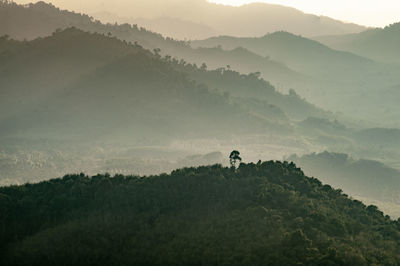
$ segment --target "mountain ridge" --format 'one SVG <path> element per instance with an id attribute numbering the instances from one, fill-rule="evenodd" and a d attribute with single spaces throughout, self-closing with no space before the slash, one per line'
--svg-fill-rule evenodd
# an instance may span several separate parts
<path id="1" fill-rule="evenodd" d="M 400 62 L 400 57 L 397 48 L 400 44 L 400 38 L 398 37 L 400 33 L 400 22 L 382 28 L 372 29 L 356 34 L 341 35 L 335 36 L 325 36 L 315 37 L 314 39 L 319 41 L 333 48 L 352 52 L 380 61 L 399 64 Z"/>
<path id="2" fill-rule="evenodd" d="M 284 30 L 307 36 L 315 36 L 328 33 L 335 34 L 359 32 L 366 29 L 364 26 L 343 22 L 322 16 L 307 14 L 294 8 L 271 4 L 263 3 L 250 4 L 239 7 L 220 5 L 202 0 L 176 0 L 167 2 L 158 0 L 138 0 L 134 2 L 130 2 L 125 0 L 117 0 L 111 5 L 106 2 L 99 3 L 95 1 L 74 1 L 54 0 L 53 3 L 61 7 L 94 15 L 99 12 L 106 11 L 110 13 L 116 14 L 117 17 L 132 18 L 127 20 L 125 19 L 113 22 L 126 23 L 133 23 L 135 19 L 141 18 L 148 19 L 158 19 L 162 17 L 177 18 L 187 20 L 193 23 L 200 23 L 213 29 L 211 33 L 235 35 L 244 37 L 247 36 L 259 36 L 263 35 L 267 32 L 271 32 L 279 30 Z M 27 3 L 30 1 L 20 1 L 19 2 Z M 150 25 L 142 25 L 146 27 Z"/>

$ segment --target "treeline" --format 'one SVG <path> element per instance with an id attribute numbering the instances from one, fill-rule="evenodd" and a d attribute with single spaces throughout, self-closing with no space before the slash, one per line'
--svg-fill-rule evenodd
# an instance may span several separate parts
<path id="1" fill-rule="evenodd" d="M 179 169 L 169 174 L 148 177 L 99 175 L 90 177 L 83 174 L 73 175 L 36 184 L 0 188 L 0 225 L 1 261 L 3 265 L 270 265 L 397 265 L 400 261 L 400 223 L 385 216 L 374 206 L 366 206 L 314 178 L 305 177 L 303 172 L 292 163 L 273 161 L 254 164 L 243 164 L 236 170 L 217 165 L 205 167 Z"/>

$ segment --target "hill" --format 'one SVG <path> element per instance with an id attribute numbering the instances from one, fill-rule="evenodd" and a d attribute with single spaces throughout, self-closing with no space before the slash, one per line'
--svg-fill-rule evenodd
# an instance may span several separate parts
<path id="1" fill-rule="evenodd" d="M 215 134 L 223 127 L 225 131 L 230 131 L 230 124 L 242 116 L 246 120 L 250 118 L 260 130 L 269 123 L 265 113 L 263 118 L 257 117 L 230 103 L 230 99 L 217 92 L 213 92 L 205 85 L 198 84 L 188 77 L 184 71 L 178 71 L 179 65 L 190 73 L 189 69 L 193 67 L 169 58 L 164 60 L 160 55 L 151 53 L 141 47 L 98 34 L 90 34 L 74 28 L 70 28 L 45 38 L 23 43 L 1 53 L 3 63 L 1 67 L 0 81 L 4 89 L 2 93 L 2 135 L 14 135 L 19 132 L 23 135 L 37 135 L 43 136 L 49 134 L 59 137 L 79 135 L 92 136 L 108 134 L 110 139 L 110 130 L 117 134 L 124 132 L 124 136 L 134 137 L 152 133 L 159 137 L 182 136 L 190 132 L 198 134 Z M 270 87 L 266 87 L 264 92 L 286 99 Z M 275 113 L 270 111 L 271 117 L 274 121 Z"/>
<path id="2" fill-rule="evenodd" d="M 397 94 L 392 88 L 398 84 L 400 68 L 392 65 L 387 65 L 352 53 L 332 49 L 327 46 L 313 40 L 309 39 L 286 32 L 276 32 L 257 38 L 241 38 L 226 36 L 215 37 L 200 41 L 195 41 L 190 44 L 195 47 L 220 47 L 224 49 L 234 49 L 238 47 L 242 47 L 261 56 L 269 58 L 274 61 L 282 62 L 291 69 L 308 76 L 306 82 L 297 82 L 294 87 L 298 93 L 312 102 L 324 107 L 329 110 L 339 110 L 358 117 L 379 122 L 392 120 L 399 112 L 396 104 L 392 103 Z M 280 82 L 288 84 L 287 79 L 281 77 Z M 392 123 L 385 126 L 394 127 Z M 359 104 L 354 105 L 355 101 Z"/>
<path id="3" fill-rule="evenodd" d="M 201 41 L 195 41 L 191 42 L 192 46 L 197 47 L 215 47 L 220 46 L 226 49 L 234 49 L 238 47 L 242 47 L 265 57 L 267 56 L 274 60 L 281 62 L 302 73 L 315 76 L 327 75 L 336 76 L 340 75 L 343 76 L 350 75 L 354 76 L 354 69 L 360 72 L 364 72 L 373 66 L 373 62 L 365 58 L 346 52 L 337 51 L 315 41 L 287 32 L 280 31 L 265 35 L 266 36 L 255 38 L 242 38 L 227 36 L 214 37 Z"/>
<path id="4" fill-rule="evenodd" d="M 400 83 L 399 77 L 400 69 L 389 66 L 383 66 L 354 55 L 335 51 L 312 41 L 295 35 L 284 33 L 271 34 L 270 38 L 277 40 L 276 48 L 283 47 L 277 54 L 279 58 L 284 59 L 289 63 L 284 63 L 272 57 L 267 57 L 254 52 L 249 49 L 236 47 L 230 50 L 225 50 L 218 48 L 201 48 L 193 49 L 188 42 L 178 41 L 147 30 L 136 25 L 122 24 L 104 24 L 86 15 L 80 14 L 59 9 L 52 5 L 41 2 L 25 6 L 4 2 L 0 7 L 3 23 L 0 24 L 0 34 L 7 34 L 18 39 L 48 36 L 58 28 L 64 29 L 73 26 L 88 31 L 114 36 L 121 40 L 133 43 L 137 42 L 145 48 L 151 50 L 160 48 L 163 56 L 167 55 L 199 65 L 206 63 L 209 69 L 222 68 L 228 66 L 233 70 L 243 73 L 251 73 L 260 72 L 262 77 L 270 82 L 281 91 L 286 92 L 293 88 L 300 95 L 312 103 L 334 112 L 338 111 L 353 115 L 358 119 L 372 120 L 382 126 L 394 127 L 397 123 L 399 110 L 396 104 L 387 104 L 387 99 L 393 99 L 390 88 Z M 388 96 L 382 101 L 382 91 L 387 92 Z M 291 55 L 291 61 L 285 54 Z M 299 50 L 303 53 L 292 52 Z M 377 108 L 370 108 L 371 104 Z M 316 54 L 312 52 L 315 48 Z M 301 119 L 307 118 L 303 115 Z"/>
<path id="5" fill-rule="evenodd" d="M 392 168 L 378 161 L 362 159 L 356 160 L 346 154 L 324 152 L 318 154 L 314 153 L 306 155 L 300 157 L 295 155 L 288 158 L 288 160 L 292 160 L 302 167 L 307 174 L 313 176 L 318 176 L 324 182 L 328 183 L 337 188 L 340 187 L 347 193 L 357 198 L 367 199 L 370 202 L 379 202 L 378 206 L 387 213 L 396 217 L 400 217 L 400 208 L 396 206 L 400 201 L 398 194 L 400 187 L 400 171 Z"/>
<path id="6" fill-rule="evenodd" d="M 284 265 L 338 265 L 395 264 L 399 262 L 399 249 L 400 225 L 383 214 L 374 206 L 366 206 L 315 179 L 304 176 L 303 172 L 293 164 L 277 162 L 262 162 L 258 164 L 242 164 L 237 171 L 217 165 L 208 167 L 188 168 L 174 171 L 169 175 L 142 177 L 118 175 L 114 177 L 99 175 L 90 178 L 84 175 L 68 175 L 61 179 L 56 179 L 36 184 L 0 188 L 1 216 L 1 261 L 6 265 L 44 265 L 53 264 L 74 265 L 78 264 L 93 265 L 133 264 L 142 265 L 208 265 L 212 264 L 251 265 L 279 264 Z"/>
<path id="7" fill-rule="evenodd" d="M 206 63 L 209 69 L 220 69 L 228 66 L 233 70 L 246 74 L 260 72 L 262 77 L 270 82 L 281 91 L 286 92 L 293 88 L 300 95 L 317 106 L 322 106 L 331 111 L 345 112 L 361 119 L 373 120 L 378 123 L 386 122 L 382 125 L 393 127 L 397 120 L 399 111 L 397 105 L 387 104 L 387 100 L 382 100 L 381 91 L 387 91 L 390 95 L 386 98 L 392 99 L 389 88 L 398 85 L 400 69 L 378 65 L 363 58 L 333 50 L 305 38 L 285 33 L 271 34 L 271 38 L 276 40 L 286 48 L 280 51 L 280 55 L 290 54 L 293 58 L 284 63 L 274 58 L 258 54 L 249 49 L 237 47 L 230 50 L 224 50 L 220 48 L 201 48 L 193 49 L 188 42 L 173 40 L 134 25 L 124 24 L 104 24 L 88 16 L 59 9 L 42 1 L 28 6 L 23 6 L 11 3 L 3 4 L 0 8 L 5 15 L 3 19 L 9 27 L 0 27 L 0 34 L 8 34 L 13 38 L 27 38 L 35 36 L 45 37 L 58 28 L 64 29 L 73 26 L 84 30 L 113 36 L 131 43 L 136 42 L 145 48 L 151 50 L 160 48 L 163 56 L 168 55 L 179 60 L 184 59 L 187 63 L 200 65 Z M 303 53 L 292 52 L 300 49 Z M 295 44 L 291 46 L 286 44 L 291 42 Z M 370 108 L 371 104 L 378 108 Z M 319 52 L 313 54 L 313 49 Z M 283 56 L 278 58 L 288 59 Z M 29 34 L 25 32 L 29 28 Z M 360 103 L 354 106 L 354 102 Z M 304 115 L 299 119 L 305 119 Z"/>
<path id="8" fill-rule="evenodd" d="M 255 135 L 272 135 L 291 150 L 294 145 L 288 145 L 283 139 L 289 136 L 296 138 L 291 120 L 304 119 L 309 116 L 328 116 L 332 115 L 310 104 L 296 94 L 286 95 L 280 93 L 270 84 L 254 73 L 246 75 L 227 68 L 208 70 L 205 65 L 199 66 L 168 56 L 161 56 L 157 50 L 153 53 L 138 45 L 100 34 L 84 32 L 74 27 L 56 32 L 51 36 L 28 41 L 18 41 L 2 38 L 0 44 L 1 53 L 0 80 L 1 91 L 0 104 L 0 139 L 2 148 L 0 165 L 3 170 L 0 181 L 4 184 L 36 180 L 77 170 L 95 172 L 110 168 L 119 169 L 119 162 L 110 167 L 108 156 L 103 151 L 116 152 L 112 155 L 122 161 L 130 158 L 138 162 L 132 171 L 144 174 L 150 172 L 140 165 L 147 165 L 155 174 L 175 164 L 175 160 L 191 154 L 205 154 L 216 150 L 214 142 L 228 142 L 234 138 L 238 142 Z M 125 150 L 137 146 L 154 146 L 163 145 L 162 149 L 170 149 L 181 156 L 162 158 L 166 166 L 156 167 L 154 162 L 143 162 L 124 154 Z M 206 145 L 180 144 L 184 142 L 191 142 L 199 139 L 210 140 Z M 179 141 L 178 147 L 167 147 Z M 79 157 L 84 157 L 88 163 L 84 164 Z M 159 149 L 153 149 L 156 156 Z M 14 161 L 15 156 L 22 160 Z"/>
<path id="9" fill-rule="evenodd" d="M 17 39 L 21 40 L 26 39 L 30 40 L 39 37 L 45 37 L 50 35 L 58 29 L 63 29 L 71 27 L 75 27 L 86 31 L 114 36 L 121 40 L 133 43 L 137 43 L 150 50 L 157 49 L 161 49 L 161 54 L 168 55 L 200 65 L 205 62 L 211 68 L 220 68 L 229 65 L 234 69 L 243 73 L 257 72 L 260 71 L 264 77 L 275 84 L 285 82 L 286 86 L 294 87 L 298 84 L 302 84 L 307 81 L 307 77 L 297 72 L 290 69 L 283 64 L 258 55 L 250 52 L 244 49 L 229 51 L 223 51 L 220 49 L 192 49 L 187 42 L 175 40 L 150 31 L 136 25 L 124 24 L 103 24 L 99 21 L 85 15 L 58 9 L 53 5 L 42 2 L 25 6 L 10 3 L 4 3 L 0 5 L 0 11 L 3 23 L 0 26 L 0 35 L 8 35 L 13 39 Z"/>
<path id="10" fill-rule="evenodd" d="M 152 31 L 160 33 L 165 36 L 169 36 L 179 40 L 186 40 L 202 38 L 206 38 L 210 36 L 214 36 L 218 33 L 214 29 L 207 25 L 177 18 L 165 17 L 161 17 L 157 18 L 149 19 L 144 18 L 134 19 L 124 18 L 115 20 L 110 18 L 109 21 L 114 23 L 117 21 L 121 23 L 125 23 L 130 22 L 134 24 L 140 25 Z M 104 16 L 93 15 L 103 21 L 104 21 Z"/>
<path id="11" fill-rule="evenodd" d="M 316 37 L 315 39 L 335 49 L 346 51 L 350 51 L 375 60 L 392 63 L 400 63 L 400 56 L 398 52 L 398 48 L 400 44 L 400 23 L 396 23 L 383 28 L 379 28 L 367 30 L 356 34 L 350 34 L 335 36 L 324 36 Z"/>
<path id="12" fill-rule="evenodd" d="M 400 129 L 396 128 L 368 128 L 370 129 L 365 129 L 357 132 L 356 135 L 357 139 L 364 145 L 371 145 L 371 144 L 381 147 L 379 148 L 385 147 L 400 148 L 400 144 L 398 141 L 400 138 Z"/>
<path id="13" fill-rule="evenodd" d="M 98 14 L 103 11 L 114 14 L 118 17 L 129 18 L 136 19 L 140 18 L 151 19 L 157 19 L 165 17 L 172 19 L 182 19 L 190 22 L 199 23 L 209 27 L 218 34 L 223 34 L 246 37 L 251 36 L 261 36 L 268 32 L 283 30 L 307 36 L 316 36 L 326 34 L 339 34 L 359 32 L 365 29 L 365 27 L 353 24 L 346 23 L 326 17 L 307 14 L 293 8 L 277 5 L 262 3 L 257 3 L 245 5 L 238 7 L 214 4 L 204 0 L 176 0 L 172 1 L 152 0 L 137 0 L 133 2 L 125 0 L 118 0 L 111 3 L 104 2 L 100 3 L 94 0 L 82 2 L 80 1 L 71 1 L 55 0 L 54 3 L 60 7 L 91 14 Z M 194 36 L 200 37 L 203 32 L 202 30 Z M 21 0 L 18 3 L 27 3 L 31 1 Z M 170 37 L 178 36 L 179 32 Z M 173 27 L 175 23 L 167 24 Z M 144 24 L 144 28 L 150 24 Z"/>

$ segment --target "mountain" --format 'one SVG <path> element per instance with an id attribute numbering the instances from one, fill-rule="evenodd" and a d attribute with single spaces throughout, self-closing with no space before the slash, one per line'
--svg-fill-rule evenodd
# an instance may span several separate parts
<path id="1" fill-rule="evenodd" d="M 314 78 L 293 70 L 284 64 L 241 47 L 232 49 L 191 47 L 188 42 L 177 41 L 133 25 L 119 25 L 103 24 L 84 15 L 63 11 L 44 3 L 26 6 L 8 3 L 3 6 L 10 22 L 19 17 L 21 24 L 12 31 L 14 36 L 36 21 L 58 20 L 63 27 L 50 35 L 52 25 L 45 23 L 36 31 L 44 36 L 30 41 L 18 41 L 5 35 L 0 40 L 0 97 L 0 114 L 1 138 L 0 167 L 5 170 L 0 174 L 1 184 L 20 183 L 30 180 L 41 180 L 69 172 L 87 172 L 91 174 L 108 171 L 147 174 L 168 171 L 186 156 L 217 151 L 228 152 L 233 144 L 248 152 L 252 159 L 269 157 L 279 159 L 294 153 L 303 154 L 318 150 L 339 150 L 359 157 L 383 160 L 391 166 L 398 165 L 398 154 L 393 145 L 386 145 L 383 150 L 373 142 L 361 143 L 354 132 L 363 128 L 384 126 L 346 118 L 348 109 L 355 110 L 366 119 L 396 124 L 396 105 L 391 92 L 398 87 L 388 87 L 386 97 L 392 101 L 382 101 L 383 93 L 376 84 L 367 79 L 363 81 L 368 88 L 376 86 L 374 95 L 370 90 L 349 90 L 354 87 L 342 86 L 344 80 L 338 75 L 336 84 L 321 80 L 312 86 Z M 272 84 L 260 77 L 288 82 L 290 78 L 305 81 L 304 87 L 282 95 Z M 316 99 L 323 98 L 343 114 L 326 112 L 305 100 L 300 92 L 309 90 Z M 286 33 L 278 33 L 271 36 L 293 39 L 297 43 L 320 47 L 318 43 Z M 144 160 L 136 153 L 132 154 L 128 151 L 140 149 L 153 154 Z M 321 45 L 321 55 L 334 51 Z M 376 97 L 374 104 L 383 109 L 371 108 L 372 97 Z M 85 28 L 87 32 L 66 25 Z M 166 151 L 171 155 L 158 157 Z M 238 68 L 250 74 L 239 73 Z M 391 120 L 385 120 L 389 113 Z"/>
<path id="2" fill-rule="evenodd" d="M 219 130 L 230 131 L 230 124 L 241 119 L 254 122 L 252 132 L 256 132 L 268 124 L 272 125 L 267 117 L 256 117 L 232 104 L 228 98 L 218 93 L 210 91 L 206 85 L 199 84 L 187 77 L 186 72 L 176 70 L 180 64 L 177 60 L 162 59 L 160 55 L 155 55 L 137 45 L 132 45 L 125 42 L 98 34 L 90 34 L 75 28 L 71 28 L 54 34 L 53 36 L 23 43 L 15 48 L 6 50 L 1 54 L 2 60 L 0 79 L 2 86 L 2 135 L 14 135 L 18 132 L 23 135 L 54 136 L 59 137 L 81 135 L 94 137 L 98 135 L 118 138 L 124 136 L 132 139 L 144 135 L 165 138 L 183 136 L 189 134 L 215 135 Z M 277 96 L 273 88 L 267 88 Z M 275 114 L 270 112 L 272 120 Z M 266 95 L 270 92 L 265 89 Z"/>
<path id="3" fill-rule="evenodd" d="M 228 149 L 229 141 L 233 140 L 237 143 L 246 142 L 253 136 L 260 136 L 255 142 L 270 143 L 272 139 L 279 142 L 293 153 L 292 147 L 302 144 L 289 145 L 285 138 L 297 138 L 292 121 L 311 116 L 331 117 L 330 113 L 317 108 L 295 94 L 285 95 L 280 93 L 270 84 L 254 73 L 247 75 L 228 69 L 208 70 L 205 64 L 199 67 L 181 60 L 151 52 L 138 45 L 100 34 L 85 32 L 76 28 L 56 31 L 52 36 L 26 41 L 16 41 L 5 37 L 1 39 L 0 94 L 0 144 L 3 148 L 0 154 L 0 166 L 3 170 L 0 179 L 1 184 L 20 183 L 29 180 L 42 180 L 46 177 L 77 171 L 103 172 L 112 169 L 117 170 L 131 160 L 130 172 L 146 174 L 159 173 L 173 165 L 184 156 Z M 138 145 L 152 151 L 153 157 L 145 160 L 138 155 L 127 154 L 127 149 L 138 149 Z M 157 157 L 161 150 L 168 150 L 173 156 Z M 261 138 L 273 136 L 269 141 Z M 21 159 L 15 161 L 15 156 Z"/>
<path id="4" fill-rule="evenodd" d="M 236 49 L 242 47 L 254 53 L 282 63 L 299 73 L 307 75 L 307 81 L 295 83 L 294 87 L 299 94 L 305 97 L 310 101 L 319 105 L 323 105 L 327 110 L 338 110 L 361 117 L 380 122 L 384 120 L 391 121 L 396 118 L 389 114 L 398 114 L 399 110 L 392 100 L 397 95 L 393 89 L 388 89 L 398 84 L 400 68 L 382 63 L 351 53 L 332 49 L 316 41 L 286 32 L 275 32 L 259 38 L 242 38 L 226 36 L 215 37 L 200 41 L 191 41 L 192 47 L 220 47 L 224 49 Z M 287 84 L 287 79 L 281 77 L 281 82 Z M 395 126 L 388 124 L 389 128 Z M 360 103 L 354 106 L 354 102 Z"/>
<path id="5" fill-rule="evenodd" d="M 203 48 L 193 49 L 185 42 L 177 41 L 170 38 L 165 38 L 160 35 L 135 26 L 126 24 L 122 25 L 101 24 L 99 21 L 95 21 L 88 16 L 61 10 L 51 5 L 41 2 L 24 6 L 11 3 L 4 3 L 0 9 L 6 16 L 2 18 L 10 25 L 15 25 L 12 27 L 0 27 L 0 34 L 9 34 L 12 39 L 16 38 L 23 39 L 26 29 L 30 29 L 30 36 L 44 37 L 52 34 L 58 27 L 61 29 L 72 26 L 88 31 L 114 36 L 121 40 L 131 43 L 137 43 L 147 49 L 156 49 L 161 48 L 161 54 L 180 60 L 184 59 L 191 64 L 195 63 L 199 66 L 206 62 L 208 69 L 214 68 L 221 72 L 221 67 L 225 67 L 229 65 L 231 69 L 245 73 L 251 73 L 262 71 L 263 77 L 267 77 L 270 81 L 276 84 L 280 80 L 286 80 L 288 84 L 293 84 L 306 82 L 307 78 L 303 75 L 290 69 L 283 64 L 255 54 L 245 49 L 235 49 L 230 51 L 226 51 L 212 48 L 208 49 Z M 305 114 L 297 111 L 291 113 L 303 119 L 310 115 L 321 112 L 314 107 L 310 106 Z M 234 96 L 238 96 L 239 89 L 231 90 L 229 86 L 225 85 L 224 90 L 228 90 Z M 230 77 L 238 76 L 238 72 L 228 71 L 227 73 L 236 73 Z M 282 103 L 286 105 L 289 109 L 293 109 L 293 105 Z M 269 93 L 262 97 L 265 98 L 269 97 Z M 35 25 L 35 29 L 28 28 Z M 9 39 L 7 43 L 12 42 Z M 2 46 L 5 47 L 5 41 Z M 298 100 L 299 103 L 304 101 Z M 244 86 L 248 86 L 241 82 Z M 244 96 L 242 92 L 240 96 Z"/>
<path id="6" fill-rule="evenodd" d="M 207 67 L 211 69 L 227 68 L 235 70 L 246 74 L 258 72 L 261 76 L 263 78 L 274 84 L 280 84 L 280 82 L 291 88 L 299 85 L 300 84 L 308 84 L 310 79 L 308 76 L 291 69 L 284 64 L 266 57 L 261 56 L 242 47 L 238 47 L 231 50 L 225 50 L 218 47 L 199 47 L 195 49 L 190 49 L 176 51 L 174 54 L 178 54 L 183 58 L 189 62 L 193 62 L 199 65 L 206 63 Z"/>
<path id="7" fill-rule="evenodd" d="M 0 27 L 0 34 L 7 34 L 14 38 L 23 39 L 23 35 L 31 36 L 36 35 L 42 37 L 49 35 L 58 28 L 64 29 L 73 26 L 91 32 L 95 32 L 113 36 L 131 43 L 136 42 L 145 48 L 151 50 L 160 48 L 162 56 L 168 55 L 178 59 L 184 59 L 187 63 L 201 65 L 205 62 L 209 69 L 217 69 L 229 67 L 233 70 L 246 74 L 260 72 L 262 77 L 269 81 L 281 91 L 288 91 L 293 88 L 300 95 L 317 106 L 322 106 L 331 111 L 339 111 L 351 114 L 358 118 L 382 122 L 382 117 L 388 117 L 385 121 L 394 121 L 393 125 L 382 125 L 393 127 L 397 120 L 398 107 L 391 105 L 386 105 L 387 101 L 382 101 L 382 91 L 400 83 L 399 76 L 400 70 L 393 69 L 370 62 L 366 59 L 348 54 L 348 60 L 346 54 L 335 51 L 305 38 L 285 33 L 270 34 L 272 39 L 276 39 L 278 43 L 283 43 L 287 39 L 294 42 L 295 49 L 287 49 L 289 54 L 293 53 L 293 59 L 284 63 L 272 57 L 269 58 L 242 47 L 237 47 L 230 50 L 226 50 L 216 47 L 208 48 L 200 47 L 193 49 L 188 42 L 173 40 L 134 25 L 103 24 L 87 16 L 59 9 L 51 5 L 41 2 L 25 6 L 10 3 L 2 5 L 4 20 L 13 27 Z M 297 48 L 309 56 L 304 56 L 300 53 L 291 52 Z M 315 47 L 319 51 L 316 56 L 311 52 Z M 388 116 L 389 112 L 385 112 L 388 108 L 395 114 Z M 370 109 L 371 104 L 379 107 Z M 286 51 L 282 50 L 279 54 L 284 55 Z M 361 102 L 357 105 L 353 105 L 354 101 Z M 344 60 L 336 60 L 335 55 Z M 301 120 L 310 115 L 302 115 Z M 29 28 L 30 35 L 25 32 Z M 287 59 L 281 55 L 280 59 Z M 35 30 L 31 27 L 36 25 Z M 350 67 L 346 66 L 349 62 Z"/>
<path id="8" fill-rule="evenodd" d="M 212 29 L 218 34 L 231 35 L 244 37 L 255 36 L 262 36 L 269 32 L 273 32 L 283 30 L 306 36 L 314 36 L 330 34 L 340 34 L 360 32 L 366 29 L 365 27 L 358 25 L 346 23 L 326 17 L 307 14 L 293 8 L 277 5 L 262 3 L 256 3 L 245 5 L 238 7 L 220 5 L 203 0 L 175 0 L 171 1 L 155 0 L 138 0 L 134 1 L 118 0 L 111 2 L 100 2 L 93 0 L 84 2 L 75 0 L 75 1 L 56 0 L 51 2 L 58 6 L 72 10 L 77 10 L 91 15 L 98 14 L 105 11 L 116 15 L 119 17 L 127 17 L 133 19 L 124 22 L 134 22 L 131 20 L 140 18 L 147 19 L 159 19 L 166 18 L 170 21 L 178 20 L 185 20 L 192 23 L 201 24 Z M 178 30 L 170 27 L 176 25 L 174 22 L 166 25 L 171 37 L 177 37 L 182 34 Z M 198 39 L 203 37 L 204 30 L 190 34 Z M 148 27 L 151 25 L 146 23 L 141 26 Z M 20 3 L 26 3 L 30 1 L 17 1 Z"/>
<path id="9" fill-rule="evenodd" d="M 179 18 L 173 18 L 166 16 L 155 18 L 140 18 L 123 17 L 119 16 L 107 11 L 101 11 L 97 12 L 91 13 L 92 16 L 100 20 L 104 23 L 109 23 L 113 24 L 116 23 L 123 24 L 128 23 L 138 25 L 152 31 L 160 33 L 165 36 L 169 36 L 179 40 L 184 40 L 200 38 L 206 38 L 217 35 L 217 32 L 212 28 L 204 24 L 181 19 Z"/>
<path id="10" fill-rule="evenodd" d="M 228 65 L 233 69 L 242 73 L 261 72 L 265 78 L 275 84 L 280 83 L 285 83 L 286 87 L 296 87 L 297 84 L 302 84 L 307 83 L 307 76 L 292 70 L 283 64 L 258 55 L 250 52 L 245 49 L 237 49 L 230 51 L 223 51 L 220 49 L 192 49 L 188 42 L 178 41 L 147 30 L 136 25 L 122 24 L 103 24 L 86 15 L 83 15 L 59 9 L 52 5 L 41 2 L 24 6 L 11 3 L 5 3 L 0 6 L 0 12 L 5 15 L 2 18 L 5 23 L 0 26 L 0 35 L 8 35 L 14 39 L 31 39 L 48 36 L 58 29 L 65 29 L 73 26 L 86 31 L 100 33 L 114 36 L 121 40 L 134 43 L 136 42 L 147 49 L 161 49 L 161 54 L 168 55 L 200 65 L 205 62 L 211 68 L 220 68 Z"/>
<path id="11" fill-rule="evenodd" d="M 400 171 L 392 168 L 378 161 L 362 159 L 357 160 L 352 158 L 346 154 L 325 152 L 317 154 L 315 153 L 299 156 L 294 155 L 287 158 L 300 166 L 308 175 L 321 177 L 321 181 L 328 183 L 337 188 L 339 187 L 354 197 L 364 199 L 370 202 L 377 202 L 378 206 L 391 216 L 400 217 L 400 208 L 396 206 L 400 203 L 400 199 L 397 192 L 400 188 Z"/>
<path id="12" fill-rule="evenodd" d="M 285 64 L 240 47 L 230 50 L 225 50 L 218 48 L 201 48 L 193 49 L 188 42 L 178 41 L 167 38 L 134 25 L 127 25 L 103 24 L 87 16 L 59 9 L 51 5 L 41 2 L 25 6 L 13 4 L 2 4 L 3 13 L 7 14 L 6 19 L 10 25 L 16 25 L 13 27 L 0 29 L 0 34 L 8 34 L 13 38 L 21 37 L 31 25 L 45 25 L 29 32 L 39 34 L 42 38 L 58 28 L 65 28 L 72 26 L 91 32 L 95 32 L 114 36 L 121 40 L 142 45 L 145 49 L 161 49 L 161 54 L 184 60 L 192 64 L 201 65 L 206 62 L 208 69 L 224 68 L 228 66 L 232 69 L 244 73 L 253 73 L 260 72 L 262 77 L 268 80 L 282 91 L 289 91 L 292 87 L 301 95 L 315 104 L 323 105 L 332 110 L 346 110 L 363 117 L 371 110 L 363 108 L 354 110 L 348 99 L 355 100 L 350 97 L 343 99 L 343 91 L 348 91 L 358 84 L 350 78 L 350 84 L 343 84 L 341 77 L 330 78 L 329 82 L 325 79 L 321 79 L 315 75 L 311 76 L 303 73 L 304 69 L 300 71 L 294 71 Z M 378 82 L 364 82 L 375 90 Z M 370 77 L 374 75 L 360 74 L 363 83 L 366 77 Z M 387 83 L 391 78 L 381 77 Z M 299 119 L 304 119 L 310 115 L 303 116 Z M 354 97 L 360 98 L 356 92 Z M 56 19 L 58 22 L 48 22 Z M 372 113 L 367 115 L 372 118 Z M 13 21 L 19 17 L 19 21 Z M 324 69 L 323 66 L 316 69 Z"/>
<path id="13" fill-rule="evenodd" d="M 335 49 L 352 52 L 376 60 L 391 63 L 400 63 L 400 55 L 398 51 L 398 48 L 400 44 L 400 23 L 396 23 L 383 28 L 379 28 L 367 30 L 356 34 L 352 34 L 329 36 L 325 36 L 315 37 L 315 39 Z"/>
<path id="14" fill-rule="evenodd" d="M 314 178 L 307 177 L 291 162 L 260 162 L 256 164 L 241 164 L 237 171 L 217 165 L 205 167 L 180 169 L 168 174 L 150 177 L 97 175 L 90 178 L 84 175 L 68 175 L 61 179 L 55 179 L 36 184 L 0 188 L 1 223 L 0 240 L 1 246 L 0 259 L 4 265 L 48 265 L 52 264 L 75 265 L 79 264 L 92 265 L 132 264 L 139 265 L 213 265 L 218 264 L 241 265 L 266 265 L 270 264 L 289 265 L 365 265 L 370 263 L 387 265 L 399 263 L 400 222 L 391 220 L 374 206 L 366 206 Z"/>
<path id="15" fill-rule="evenodd" d="M 373 66 L 373 61 L 347 52 L 337 51 L 315 41 L 287 32 L 276 32 L 257 38 L 242 38 L 227 36 L 214 37 L 200 41 L 191 41 L 193 47 L 215 47 L 220 46 L 225 49 L 231 50 L 240 47 L 245 48 L 255 53 L 263 56 L 267 56 L 277 61 L 282 62 L 298 72 L 305 73 L 309 75 L 319 76 L 328 74 L 333 75 L 349 75 L 354 76 L 354 70 L 364 72 Z"/>
<path id="16" fill-rule="evenodd" d="M 152 31 L 160 33 L 165 36 L 169 36 L 179 40 L 184 40 L 200 38 L 205 38 L 216 35 L 218 33 L 212 28 L 204 24 L 200 23 L 193 22 L 176 18 L 164 17 L 149 19 L 148 18 L 128 19 L 123 19 L 117 20 L 123 23 L 130 22 L 134 24 L 140 25 Z M 102 22 L 103 21 L 102 17 L 98 16 L 94 16 L 99 18 Z"/>
<path id="17" fill-rule="evenodd" d="M 356 135 L 357 139 L 363 143 L 365 145 L 367 145 L 373 143 L 377 146 L 382 147 L 388 147 L 390 146 L 394 148 L 400 148 L 400 144 L 398 141 L 400 138 L 400 129 L 396 128 L 368 128 L 370 129 L 365 129 L 357 132 Z"/>

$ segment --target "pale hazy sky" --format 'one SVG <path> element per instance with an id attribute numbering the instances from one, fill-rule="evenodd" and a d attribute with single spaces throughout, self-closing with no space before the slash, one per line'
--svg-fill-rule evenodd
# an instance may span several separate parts
<path id="1" fill-rule="evenodd" d="M 294 7 L 307 13 L 310 13 L 318 15 L 323 15 L 348 22 L 353 22 L 359 24 L 370 26 L 385 26 L 395 22 L 400 22 L 400 0 L 260 0 L 256 1 L 252 0 L 208 0 L 211 2 L 233 5 L 239 5 L 254 2 L 263 2 L 277 4 Z"/>

